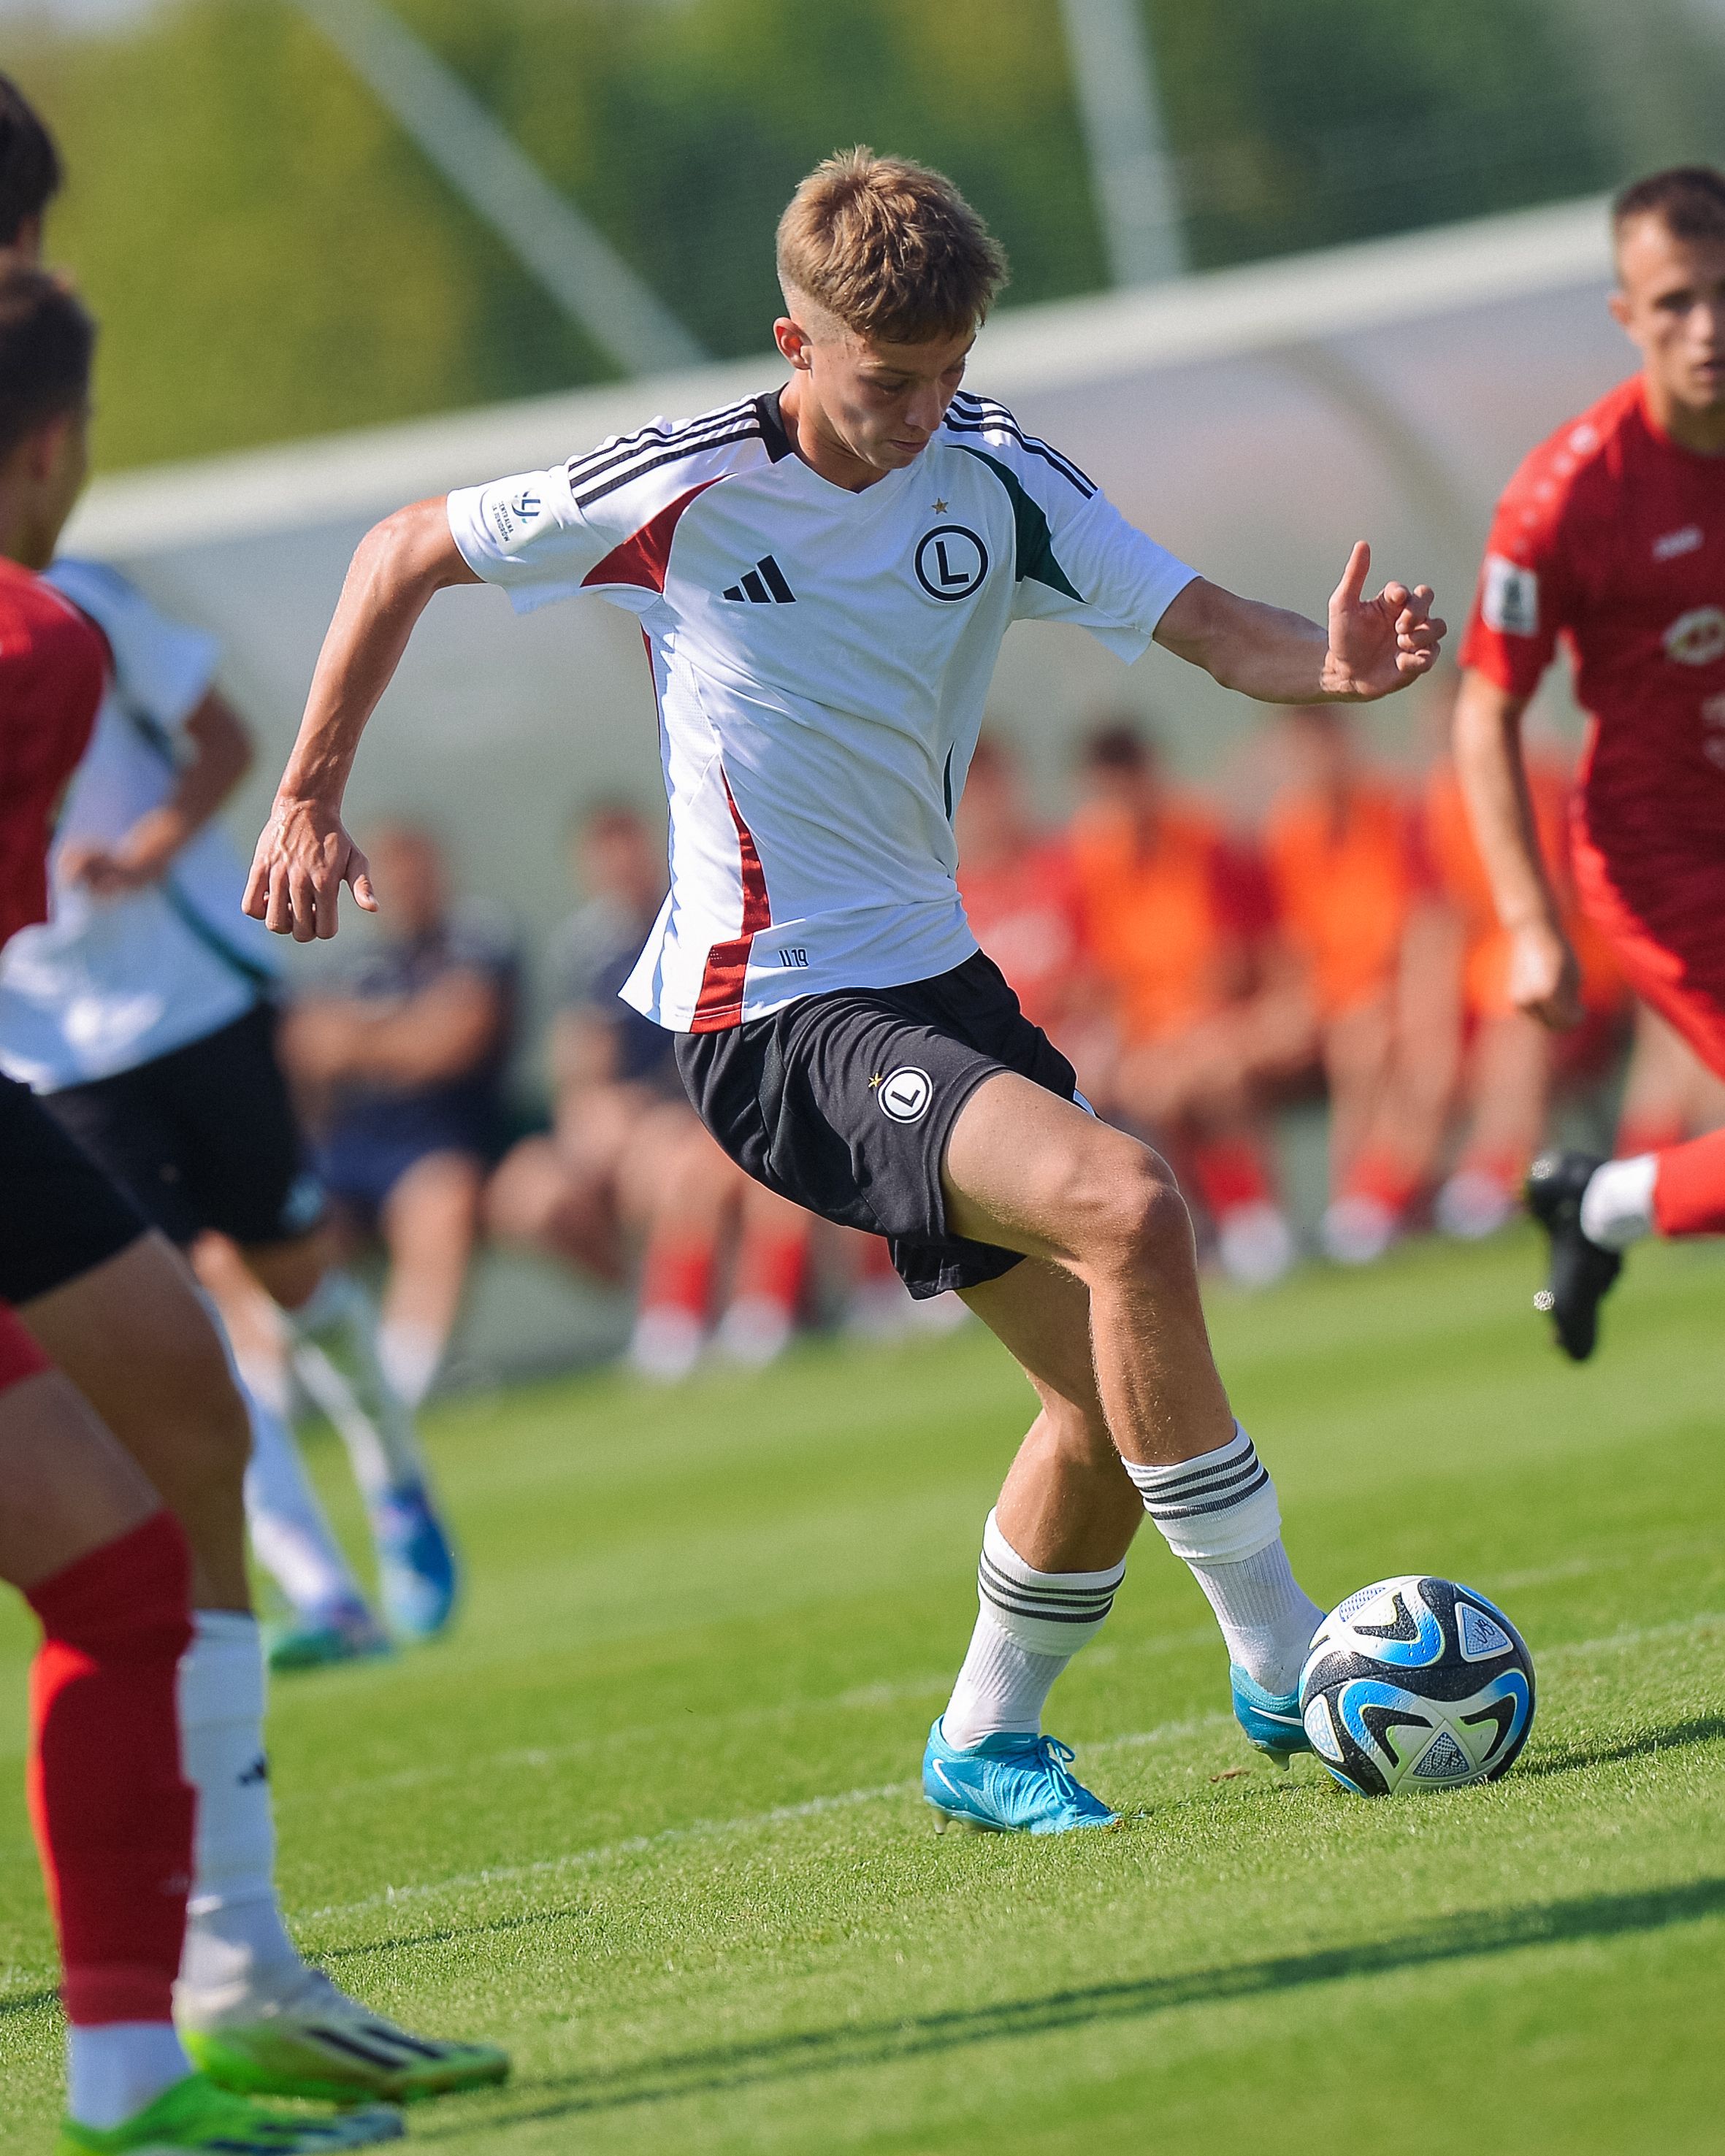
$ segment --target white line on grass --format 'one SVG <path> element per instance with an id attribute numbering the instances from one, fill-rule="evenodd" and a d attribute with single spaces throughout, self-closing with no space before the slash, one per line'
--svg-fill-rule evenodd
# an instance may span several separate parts
<path id="1" fill-rule="evenodd" d="M 296 1913 L 295 1921 L 306 1923 L 337 1920 L 479 1887 L 513 1884 L 595 1868 L 613 1861 L 691 1841 L 723 1839 L 871 1804 L 920 1794 L 919 1780 L 851 1789 L 728 1820 L 697 1821 L 518 1866 L 491 1868 L 413 1886 L 386 1888 L 360 1901 Z M 1146 1731 L 1122 1734 L 1084 1746 L 1086 1754 L 1144 1748 L 1232 1726 L 1233 1716 L 1218 1712 L 1161 1725 Z"/>
<path id="2" fill-rule="evenodd" d="M 919 1794 L 920 1782 L 904 1781 L 847 1790 L 723 1820 L 700 1820 L 518 1866 L 488 1868 L 415 1885 L 387 1887 L 361 1900 L 295 1913 L 296 1922 L 332 1922 L 481 1887 L 507 1886 L 589 1871 L 617 1861 L 692 1841 L 721 1840 L 876 1803 Z M 1619 1652 L 1663 1640 L 1690 1637 L 1725 1626 L 1725 1613 L 1701 1613 L 1691 1618 L 1655 1626 L 1625 1630 L 1602 1639 L 1558 1644 L 1541 1650 L 1541 1664 Z M 1145 1748 L 1201 1735 L 1232 1725 L 1233 1716 L 1217 1712 L 1098 1741 L 1084 1748 L 1087 1755 Z"/>

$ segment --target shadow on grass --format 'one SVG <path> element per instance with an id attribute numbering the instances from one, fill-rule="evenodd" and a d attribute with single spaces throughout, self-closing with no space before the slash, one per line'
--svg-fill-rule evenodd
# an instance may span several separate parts
<path id="1" fill-rule="evenodd" d="M 672 2055 L 610 2071 L 549 2078 L 517 2092 L 528 2101 L 486 2114 L 483 2129 L 655 2103 L 833 2071 L 877 2066 L 966 2046 L 1152 2015 L 1179 2007 L 1243 1999 L 1347 1979 L 1542 1946 L 1654 1931 L 1725 1913 L 1725 1876 L 1648 1892 L 1576 1897 L 1496 1912 L 1468 1912 L 1389 1939 L 1082 1989 L 888 2021 L 859 2021 L 748 2043 Z"/>
<path id="2" fill-rule="evenodd" d="M 1587 1767 L 1622 1762 L 1725 1738 L 1725 1716 L 1713 1715 L 1695 1717 L 1667 1727 L 1649 1731 L 1614 1744 L 1591 1746 L 1583 1743 L 1565 1745 L 1516 1765 L 1512 1779 L 1547 1776 L 1571 1773 Z"/>
<path id="3" fill-rule="evenodd" d="M 8 1995 L 0 1995 L 0 2016 L 31 2013 L 58 2003 L 59 1994 L 56 1988 L 49 1987 Z"/>

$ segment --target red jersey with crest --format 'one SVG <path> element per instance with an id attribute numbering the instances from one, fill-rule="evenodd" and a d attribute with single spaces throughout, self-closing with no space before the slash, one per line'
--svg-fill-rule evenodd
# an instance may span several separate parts
<path id="1" fill-rule="evenodd" d="M 0 558 L 0 946 L 21 928 L 47 917 L 47 860 L 55 815 L 62 793 L 88 742 L 104 690 L 108 651 L 98 631 L 43 579 Z"/>
<path id="2" fill-rule="evenodd" d="M 1580 781 L 1583 829 L 1607 851 L 1661 840 L 1672 824 L 1725 834 L 1725 459 L 1700 455 L 1675 444 L 1653 423 L 1639 377 L 1625 382 L 1542 444 L 1525 461 L 1500 501 L 1461 660 L 1511 694 L 1531 695 L 1563 637 L 1573 654 L 1577 698 L 1593 722 Z"/>
<path id="3" fill-rule="evenodd" d="M 1653 421 L 1639 377 L 1625 382 L 1535 449 L 1515 476 L 1499 506 L 1461 660 L 1512 695 L 1532 694 L 1562 636 L 1573 655 L 1577 697 L 1591 720 L 1575 810 L 1574 865 L 1577 893 L 1610 941 L 1631 984 L 1672 1020 L 1716 1070 L 1725 1070 L 1725 457 L 1706 457 L 1676 444 Z"/>

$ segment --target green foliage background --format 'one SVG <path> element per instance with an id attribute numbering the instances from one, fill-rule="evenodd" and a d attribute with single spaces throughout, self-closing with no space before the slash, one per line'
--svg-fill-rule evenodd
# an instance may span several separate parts
<path id="1" fill-rule="evenodd" d="M 3 56 L 61 132 L 73 178 L 52 229 L 52 253 L 78 273 L 107 326 L 98 458 L 110 468 L 348 427 L 604 378 L 607 365 L 460 203 L 320 36 L 285 0 L 174 0 L 102 36 L 15 29 Z M 770 228 L 789 188 L 818 155 L 860 139 L 920 156 L 950 170 L 989 215 L 1013 258 L 1012 305 L 1092 290 L 1106 280 L 1056 0 L 394 0 L 399 10 L 718 355 L 758 349 L 774 303 Z M 1710 125 L 1694 54 L 1669 40 L 1658 64 L 1677 86 L 1636 136 L 1602 85 L 1599 44 L 1564 35 L 1565 0 L 1456 0 L 1424 12 L 1383 0 L 1145 0 L 1197 265 L 1210 266 L 1573 194 L 1611 183 L 1634 157 L 1698 148 Z"/>

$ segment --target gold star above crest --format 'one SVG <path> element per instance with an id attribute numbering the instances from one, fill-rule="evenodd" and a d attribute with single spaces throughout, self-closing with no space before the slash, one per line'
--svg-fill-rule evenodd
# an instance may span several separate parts
<path id="1" fill-rule="evenodd" d="M 883 1075 L 878 1072 L 872 1075 L 868 1082 L 871 1089 L 878 1089 L 883 1081 Z"/>
<path id="2" fill-rule="evenodd" d="M 937 499 L 933 506 L 934 513 L 944 515 L 947 513 L 949 506 L 946 501 Z"/>

